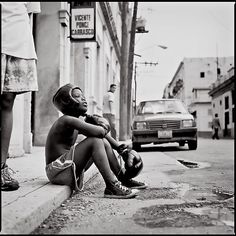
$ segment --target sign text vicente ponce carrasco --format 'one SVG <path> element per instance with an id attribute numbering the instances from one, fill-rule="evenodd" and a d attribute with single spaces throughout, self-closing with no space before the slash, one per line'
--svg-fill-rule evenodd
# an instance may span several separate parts
<path id="1" fill-rule="evenodd" d="M 89 8 L 72 8 L 71 11 L 71 39 L 78 40 L 94 40 L 95 38 L 95 12 L 93 7 Z"/>

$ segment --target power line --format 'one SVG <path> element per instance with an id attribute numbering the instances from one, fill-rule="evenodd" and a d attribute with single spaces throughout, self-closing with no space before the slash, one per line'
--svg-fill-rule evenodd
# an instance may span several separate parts
<path id="1" fill-rule="evenodd" d="M 155 66 L 159 63 L 157 62 L 148 62 L 144 61 L 146 62 L 136 62 L 136 64 L 144 64 L 145 66 L 148 65 L 152 66 L 153 64 Z"/>

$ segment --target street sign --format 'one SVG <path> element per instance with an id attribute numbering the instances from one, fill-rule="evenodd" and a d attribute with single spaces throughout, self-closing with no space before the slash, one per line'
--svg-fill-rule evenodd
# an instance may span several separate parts
<path id="1" fill-rule="evenodd" d="M 73 41 L 95 41 L 96 39 L 96 2 L 72 2 L 71 5 L 71 14 L 70 35 L 70 39 Z"/>

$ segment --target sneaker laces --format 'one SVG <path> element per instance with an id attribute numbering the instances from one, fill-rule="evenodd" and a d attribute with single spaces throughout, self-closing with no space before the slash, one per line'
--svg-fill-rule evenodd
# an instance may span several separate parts
<path id="1" fill-rule="evenodd" d="M 2 169 L 1 172 L 2 178 L 5 180 L 11 181 L 14 180 L 11 176 L 11 174 L 15 174 L 17 172 L 13 171 L 10 167 L 6 167 Z"/>
<path id="2" fill-rule="evenodd" d="M 122 185 L 120 181 L 118 181 L 115 183 L 115 187 L 116 186 L 119 188 L 123 191 L 127 191 L 130 190 L 126 187 Z"/>

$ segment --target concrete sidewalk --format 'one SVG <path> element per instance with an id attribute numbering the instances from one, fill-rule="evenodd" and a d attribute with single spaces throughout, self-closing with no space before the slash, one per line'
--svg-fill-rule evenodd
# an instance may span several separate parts
<path id="1" fill-rule="evenodd" d="M 9 167 L 13 169 L 16 173 L 14 176 L 20 183 L 20 187 L 18 190 L 11 192 L 1 192 L 2 203 L 2 207 L 1 209 L 2 213 L 1 220 L 2 218 L 1 232 L 0 234 L 29 234 L 45 220 L 53 210 L 60 206 L 62 202 L 70 197 L 71 191 L 68 186 L 53 185 L 48 182 L 45 172 L 44 147 L 33 147 L 32 154 L 26 154 L 22 157 L 12 158 L 8 159 L 7 163 Z M 158 178 L 154 181 L 158 181 L 160 186 L 164 184 L 167 181 L 162 173 L 167 168 L 179 169 L 186 168 L 177 161 L 160 152 L 153 154 L 155 158 L 148 157 L 148 154 L 140 153 L 146 166 L 142 174 L 145 175 L 146 170 L 152 171 L 153 166 L 159 166 L 153 170 L 153 174 Z M 94 163 L 91 168 L 85 173 L 84 180 L 86 184 L 98 171 Z M 158 163 L 154 165 L 153 161 Z"/>

